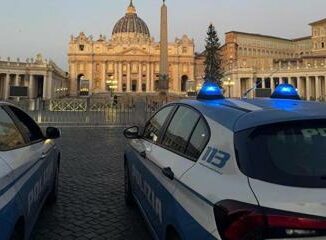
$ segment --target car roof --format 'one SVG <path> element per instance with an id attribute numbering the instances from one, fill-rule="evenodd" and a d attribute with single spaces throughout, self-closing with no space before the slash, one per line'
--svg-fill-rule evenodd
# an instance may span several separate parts
<path id="1" fill-rule="evenodd" d="M 318 102 L 294 100 L 263 98 L 258 99 L 243 99 L 239 100 L 233 99 L 209 100 L 181 100 L 180 103 L 191 105 L 207 117 L 219 123 L 225 127 L 235 132 L 262 125 L 280 122 L 315 119 L 326 119 L 326 104 Z"/>

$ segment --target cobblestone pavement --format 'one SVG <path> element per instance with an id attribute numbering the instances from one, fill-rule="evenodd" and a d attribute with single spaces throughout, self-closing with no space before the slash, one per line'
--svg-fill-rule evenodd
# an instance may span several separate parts
<path id="1" fill-rule="evenodd" d="M 84 240 L 91 239 L 106 239 L 110 240 L 121 239 L 139 239 L 144 240 L 151 239 L 140 213 L 137 209 L 130 209 L 126 207 L 124 201 L 123 178 L 123 149 L 125 142 L 122 136 L 122 129 L 114 128 L 62 128 L 62 138 L 57 142 L 61 147 L 62 153 L 59 196 L 57 204 L 51 207 L 45 207 L 36 225 L 32 239 L 44 239 L 48 240 L 55 239 L 61 240 L 76 239 Z"/>

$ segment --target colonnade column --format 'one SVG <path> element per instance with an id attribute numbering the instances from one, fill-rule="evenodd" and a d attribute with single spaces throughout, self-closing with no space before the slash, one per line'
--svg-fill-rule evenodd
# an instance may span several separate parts
<path id="1" fill-rule="evenodd" d="M 150 77 L 151 79 L 150 74 L 150 65 L 151 64 L 147 63 L 146 70 L 147 71 L 146 74 L 146 92 L 149 92 L 150 90 Z"/>
<path id="2" fill-rule="evenodd" d="M 138 87 L 138 92 L 142 92 L 142 65 L 141 61 L 138 65 L 138 85 L 137 83 Z"/>
<path id="3" fill-rule="evenodd" d="M 34 77 L 31 73 L 29 76 L 29 82 L 28 91 L 28 95 L 30 99 L 34 98 L 34 90 L 35 86 L 34 81 Z"/>
<path id="4" fill-rule="evenodd" d="M 15 81 L 15 86 L 19 86 L 19 74 L 16 74 Z"/>
<path id="5" fill-rule="evenodd" d="M 10 74 L 6 74 L 5 82 L 4 91 L 4 98 L 6 101 L 9 97 L 10 85 Z"/>
<path id="6" fill-rule="evenodd" d="M 48 77 L 49 76 L 45 75 L 43 77 L 43 99 L 46 99 L 47 95 L 48 81 Z"/>
<path id="7" fill-rule="evenodd" d="M 127 92 L 130 92 L 130 83 L 131 79 L 130 68 L 130 64 L 128 61 L 127 68 Z"/>

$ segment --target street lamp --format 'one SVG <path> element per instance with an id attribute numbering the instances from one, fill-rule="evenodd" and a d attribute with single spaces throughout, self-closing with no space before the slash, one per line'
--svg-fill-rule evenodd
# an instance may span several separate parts
<path id="1" fill-rule="evenodd" d="M 228 87 L 228 94 L 229 96 L 227 97 L 231 98 L 231 87 L 235 85 L 234 81 L 231 81 L 233 80 L 229 77 L 230 78 L 226 78 L 228 79 L 224 81 L 223 85 Z"/>
<path id="2" fill-rule="evenodd" d="M 112 76 L 111 76 L 109 80 L 106 81 L 107 84 L 110 91 L 111 91 L 111 95 L 113 95 L 113 93 L 118 87 L 118 81 L 113 79 L 115 78 Z"/>

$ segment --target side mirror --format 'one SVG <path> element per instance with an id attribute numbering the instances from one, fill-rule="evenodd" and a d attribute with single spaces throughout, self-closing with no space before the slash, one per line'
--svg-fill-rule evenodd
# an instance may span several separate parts
<path id="1" fill-rule="evenodd" d="M 46 138 L 51 139 L 55 139 L 60 138 L 61 134 L 59 129 L 54 127 L 48 127 L 46 130 Z"/>
<path id="2" fill-rule="evenodd" d="M 140 133 L 139 128 L 138 126 L 134 126 L 132 127 L 127 128 L 123 131 L 123 135 L 128 139 L 136 139 L 140 138 L 139 131 Z"/>

